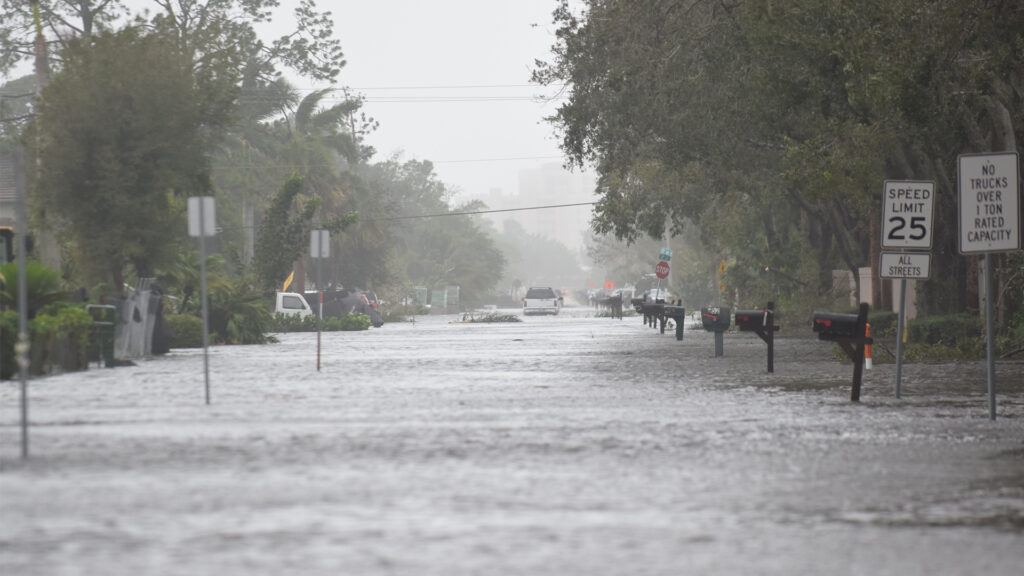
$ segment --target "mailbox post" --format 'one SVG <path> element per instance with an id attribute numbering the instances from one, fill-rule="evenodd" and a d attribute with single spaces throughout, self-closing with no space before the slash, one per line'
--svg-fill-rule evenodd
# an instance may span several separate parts
<path id="1" fill-rule="evenodd" d="M 774 302 L 768 302 L 765 310 L 736 310 L 735 315 L 735 323 L 740 331 L 753 331 L 767 344 L 767 373 L 774 373 L 774 333 L 780 329 L 774 322 Z"/>
<path id="2" fill-rule="evenodd" d="M 681 306 L 681 301 L 677 300 L 675 305 L 663 305 L 664 315 L 668 318 L 672 318 L 675 323 L 675 336 L 678 341 L 683 341 L 684 328 L 686 313 L 685 307 Z"/>
<path id="3" fill-rule="evenodd" d="M 721 357 L 724 353 L 724 332 L 728 330 L 730 326 L 730 316 L 731 312 L 730 308 L 724 307 L 706 307 L 701 309 L 701 317 L 703 328 L 707 331 L 714 332 L 715 336 L 715 357 Z"/>
<path id="4" fill-rule="evenodd" d="M 654 328 L 658 327 L 659 320 L 661 333 L 664 333 L 666 320 L 665 311 L 665 304 L 663 300 L 650 301 L 646 297 L 641 300 L 633 300 L 636 310 L 643 315 L 644 324 Z"/>
<path id="5" fill-rule="evenodd" d="M 869 306 L 865 303 L 861 303 L 858 314 L 820 313 L 814 313 L 813 326 L 813 331 L 817 333 L 819 340 L 837 342 L 854 364 L 853 383 L 851 394 L 851 401 L 859 402 L 861 389 L 865 351 L 865 347 L 873 342 L 871 338 L 865 335 L 868 311 Z"/>

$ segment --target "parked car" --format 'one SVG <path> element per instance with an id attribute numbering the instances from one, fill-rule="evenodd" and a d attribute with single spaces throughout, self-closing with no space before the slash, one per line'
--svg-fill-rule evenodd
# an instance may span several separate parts
<path id="1" fill-rule="evenodd" d="M 368 315 L 374 327 L 381 327 L 383 323 L 383 317 L 379 307 L 379 302 L 374 292 L 356 289 L 325 290 L 324 295 L 323 313 L 325 317 L 341 318 L 349 314 L 356 313 Z M 319 307 L 319 291 L 308 291 L 305 295 L 310 305 L 315 306 L 314 314 Z"/>
<path id="2" fill-rule="evenodd" d="M 527 292 L 523 300 L 523 315 L 557 315 L 562 307 L 563 303 L 563 297 L 550 287 L 530 287 Z"/>
<path id="3" fill-rule="evenodd" d="M 652 288 L 645 293 L 645 297 L 648 301 L 655 302 L 659 300 L 666 302 L 671 302 L 672 298 L 671 294 L 665 289 Z"/>
<path id="4" fill-rule="evenodd" d="M 275 299 L 274 314 L 295 315 L 302 317 L 312 315 L 313 311 L 306 299 L 302 294 L 285 292 L 277 292 Z"/>

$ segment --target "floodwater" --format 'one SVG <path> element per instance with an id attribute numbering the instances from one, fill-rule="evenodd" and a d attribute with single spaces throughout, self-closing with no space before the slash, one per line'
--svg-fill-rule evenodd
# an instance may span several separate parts
<path id="1" fill-rule="evenodd" d="M 823 574 L 1019 574 L 1024 562 L 1024 361 L 997 363 L 998 420 L 988 419 L 985 362 L 903 366 L 903 399 L 893 398 L 894 365 L 877 365 L 868 372 L 860 403 L 849 402 L 852 365 L 833 360 L 832 345 L 806 338 L 776 340 L 775 373 L 766 373 L 765 346 L 754 334 L 726 333 L 723 358 L 714 357 L 714 335 L 688 328 L 683 341 L 643 325 L 639 318 L 593 318 L 590 309 L 567 309 L 558 317 L 528 317 L 518 324 L 457 323 L 455 316 L 422 318 L 360 333 L 324 333 L 321 370 L 317 373 L 316 334 L 284 334 L 277 345 L 210 348 L 210 405 L 205 405 L 202 350 L 182 350 L 126 368 L 93 370 L 30 381 L 30 459 L 21 461 L 18 383 L 0 382 L 0 574 L 28 575 L 528 574 L 532 575 Z"/>

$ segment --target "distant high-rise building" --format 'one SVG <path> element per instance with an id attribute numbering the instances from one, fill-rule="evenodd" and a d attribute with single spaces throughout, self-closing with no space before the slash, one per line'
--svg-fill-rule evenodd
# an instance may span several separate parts
<path id="1" fill-rule="evenodd" d="M 536 168 L 521 170 L 519 174 L 518 192 L 507 196 L 499 189 L 491 189 L 487 195 L 481 199 L 492 209 L 496 210 L 556 206 L 596 202 L 595 179 L 591 173 L 570 172 L 559 163 L 549 163 Z M 491 218 L 500 228 L 501 222 L 512 219 L 521 224 L 528 233 L 557 240 L 574 252 L 582 250 L 584 243 L 584 234 L 589 228 L 592 205 L 577 206 L 514 211 L 492 214 Z"/>

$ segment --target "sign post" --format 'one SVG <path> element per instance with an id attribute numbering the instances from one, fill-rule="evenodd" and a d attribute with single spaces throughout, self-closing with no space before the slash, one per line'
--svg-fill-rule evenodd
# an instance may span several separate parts
<path id="1" fill-rule="evenodd" d="M 320 372 L 321 358 L 321 338 L 323 319 L 323 308 L 324 294 L 322 280 L 322 265 L 323 259 L 329 257 L 329 230 L 313 230 L 311 233 L 311 245 L 310 253 L 312 257 L 317 259 L 317 287 L 319 300 L 318 315 L 317 346 L 317 371 Z"/>
<path id="2" fill-rule="evenodd" d="M 17 271 L 17 302 L 18 326 L 14 349 L 20 384 L 20 400 L 21 458 L 26 461 L 29 457 L 29 407 L 28 386 L 30 362 L 30 342 L 28 328 L 28 317 L 26 259 L 27 246 L 26 241 L 26 229 L 28 220 L 26 214 L 26 188 L 24 150 L 18 147 L 15 152 L 9 155 L 0 154 L 0 195 L 14 198 L 16 225 L 14 241 L 14 255 Z"/>
<path id="3" fill-rule="evenodd" d="M 200 253 L 201 299 L 203 335 L 205 396 L 206 405 L 210 405 L 210 395 L 208 349 L 208 316 L 205 237 L 215 235 L 216 225 L 214 197 L 208 196 L 202 197 L 189 197 L 188 202 L 188 209 L 189 219 L 188 226 L 189 236 L 199 237 Z"/>
<path id="4" fill-rule="evenodd" d="M 984 275 L 987 354 L 987 379 L 990 419 L 996 420 L 995 375 L 995 332 L 993 314 L 993 305 L 994 294 L 991 253 L 1018 250 L 1021 246 L 1020 234 L 1021 230 L 1019 195 L 1019 159 L 1017 153 L 998 153 L 994 154 L 965 154 L 958 157 L 959 221 L 960 252 L 965 255 L 984 254 Z"/>
<path id="5" fill-rule="evenodd" d="M 894 386 L 895 397 L 900 398 L 901 394 L 902 362 L 903 358 L 902 337 L 905 321 L 907 279 L 929 278 L 931 253 L 912 253 L 907 250 L 931 250 L 933 242 L 932 223 L 934 215 L 934 181 L 886 181 L 884 185 L 883 198 L 882 249 L 900 249 L 898 253 L 881 253 L 880 278 L 900 279 L 900 291 L 897 329 L 899 334 L 896 346 L 896 370 Z"/>

